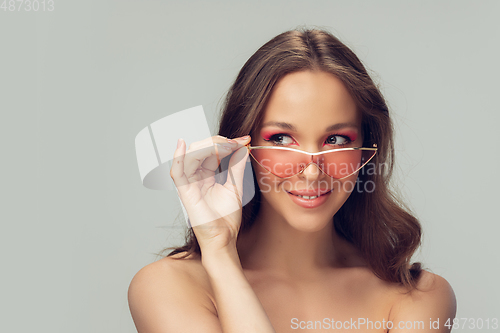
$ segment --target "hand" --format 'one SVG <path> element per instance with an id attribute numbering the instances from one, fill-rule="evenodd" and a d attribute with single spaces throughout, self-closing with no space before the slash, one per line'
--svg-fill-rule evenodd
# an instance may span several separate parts
<path id="1" fill-rule="evenodd" d="M 242 208 L 243 182 L 244 171 L 248 155 L 248 149 L 244 146 L 250 141 L 250 137 L 233 139 L 237 142 L 230 143 L 227 138 L 220 136 L 215 136 L 191 144 L 187 152 L 184 141 L 180 140 L 175 152 L 170 174 L 177 188 L 181 200 L 187 212 L 202 253 L 211 251 L 215 252 L 231 247 L 235 248 L 238 232 L 241 224 Z M 227 180 L 224 185 L 215 182 L 215 172 L 219 165 L 219 161 L 234 152 L 229 162 Z"/>

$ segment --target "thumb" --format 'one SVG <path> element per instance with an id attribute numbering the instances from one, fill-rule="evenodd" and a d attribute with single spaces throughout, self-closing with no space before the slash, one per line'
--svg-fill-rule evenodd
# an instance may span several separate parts
<path id="1" fill-rule="evenodd" d="M 226 183 L 225 182 L 224 187 L 233 191 L 238 195 L 238 199 L 241 206 L 241 202 L 243 193 L 243 186 L 244 172 L 247 161 L 249 156 L 248 149 L 246 146 L 240 148 L 231 156 L 228 167 L 228 175 Z"/>

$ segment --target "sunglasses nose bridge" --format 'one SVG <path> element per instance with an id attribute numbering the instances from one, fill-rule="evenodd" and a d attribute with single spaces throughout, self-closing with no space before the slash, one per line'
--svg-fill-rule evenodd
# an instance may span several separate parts
<path id="1" fill-rule="evenodd" d="M 323 154 L 318 154 L 320 155 L 310 155 L 310 161 L 305 165 L 301 165 L 301 169 L 298 174 L 302 174 L 311 164 L 315 164 L 320 172 L 324 173 L 323 169 L 321 165 L 324 158 L 323 159 Z"/>

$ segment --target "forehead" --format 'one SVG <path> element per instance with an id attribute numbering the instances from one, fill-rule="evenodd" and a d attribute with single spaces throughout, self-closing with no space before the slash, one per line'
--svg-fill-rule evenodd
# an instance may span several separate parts
<path id="1" fill-rule="evenodd" d="M 320 71 L 302 71 L 288 74 L 279 80 L 274 87 L 265 109 L 262 124 L 273 122 L 284 122 L 293 124 L 297 131 L 309 132 L 313 130 L 322 131 L 332 125 L 342 123 L 350 123 L 359 128 L 361 124 L 361 117 L 354 100 L 341 80 L 329 73 Z"/>

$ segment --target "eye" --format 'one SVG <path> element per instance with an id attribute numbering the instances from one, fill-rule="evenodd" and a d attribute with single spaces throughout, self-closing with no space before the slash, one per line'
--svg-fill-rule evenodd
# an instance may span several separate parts
<path id="1" fill-rule="evenodd" d="M 328 144 L 343 146 L 347 145 L 347 144 L 351 143 L 352 140 L 348 137 L 343 135 L 330 135 L 327 140 L 326 140 Z M 329 141 L 328 143 L 329 139 L 333 139 L 330 142 Z"/>
<path id="2" fill-rule="evenodd" d="M 285 134 L 281 133 L 277 134 L 275 134 L 271 136 L 267 139 L 264 139 L 264 140 L 272 143 L 279 146 L 281 145 L 285 145 L 292 144 L 294 141 L 291 137 Z M 283 140 L 287 138 L 290 140 Z"/>

